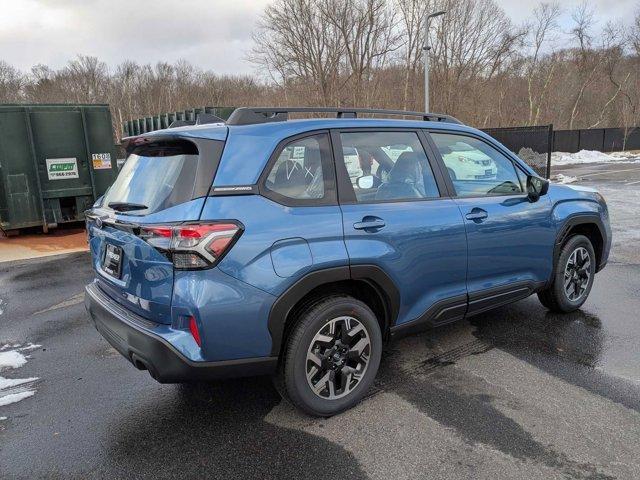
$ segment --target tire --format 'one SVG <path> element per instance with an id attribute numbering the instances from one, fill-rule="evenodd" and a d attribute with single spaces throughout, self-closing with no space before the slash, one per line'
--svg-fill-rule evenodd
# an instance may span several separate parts
<path id="1" fill-rule="evenodd" d="M 291 403 L 312 416 L 328 417 L 343 411 L 357 404 L 371 387 L 378 370 L 382 351 L 382 336 L 378 320 L 369 307 L 362 302 L 346 295 L 333 295 L 311 304 L 299 314 L 294 328 L 289 337 L 285 351 L 284 366 L 281 371 L 283 387 Z M 353 331 L 351 335 L 344 334 Z"/>
<path id="2" fill-rule="evenodd" d="M 579 309 L 587 299 L 593 285 L 596 266 L 596 256 L 592 245 L 589 239 L 582 235 L 577 235 L 570 238 L 563 246 L 556 262 L 553 282 L 548 288 L 538 293 L 538 297 L 543 306 L 552 311 L 560 313 L 568 313 Z M 565 288 L 565 280 L 570 283 Z"/>
<path id="3" fill-rule="evenodd" d="M 449 167 L 447 167 L 447 170 L 452 181 L 458 180 L 454 170 Z"/>

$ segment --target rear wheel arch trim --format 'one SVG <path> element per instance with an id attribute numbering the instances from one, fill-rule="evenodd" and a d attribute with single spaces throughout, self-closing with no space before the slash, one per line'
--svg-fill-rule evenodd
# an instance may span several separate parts
<path id="1" fill-rule="evenodd" d="M 375 265 L 348 265 L 311 271 L 293 284 L 281 295 L 277 299 L 271 307 L 268 320 L 268 328 L 272 339 L 271 356 L 279 356 L 282 350 L 286 321 L 292 310 L 300 300 L 316 288 L 336 282 L 353 280 L 366 282 L 375 290 L 383 304 L 387 315 L 386 328 L 393 326 L 397 318 L 400 302 L 399 291 L 389 276 L 379 267 Z"/>

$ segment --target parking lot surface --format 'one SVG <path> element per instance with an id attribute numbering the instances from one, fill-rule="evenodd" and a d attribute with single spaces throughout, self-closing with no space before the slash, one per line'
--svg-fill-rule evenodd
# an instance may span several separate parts
<path id="1" fill-rule="evenodd" d="M 0 232 L 0 262 L 16 261 L 58 255 L 64 253 L 70 253 L 84 251 L 88 251 L 87 238 L 85 228 L 80 224 L 80 226 L 75 225 L 70 228 L 60 228 L 54 229 L 47 234 L 44 234 L 38 229 L 33 228 L 19 233 L 18 235 L 9 237 L 5 236 Z"/>
<path id="2" fill-rule="evenodd" d="M 84 311 L 82 290 L 92 277 L 87 253 L 0 265 L 0 352 L 19 352 L 25 361 L 0 373 L 1 377 L 30 380 L 12 390 L 16 394 L 32 392 L 27 399 L 0 407 L 0 455 L 0 478 L 370 478 L 374 479 L 443 478 L 640 478 L 640 236 L 636 225 L 640 204 L 640 164 L 572 166 L 555 171 L 580 178 L 577 183 L 600 188 L 610 205 L 614 234 L 612 262 L 597 276 L 591 297 L 580 311 L 564 317 L 546 312 L 534 297 L 466 321 L 393 342 L 385 349 L 378 381 L 369 396 L 354 409 L 329 419 L 306 417 L 281 399 L 268 377 L 195 385 L 160 385 L 125 361 L 91 326 Z"/>

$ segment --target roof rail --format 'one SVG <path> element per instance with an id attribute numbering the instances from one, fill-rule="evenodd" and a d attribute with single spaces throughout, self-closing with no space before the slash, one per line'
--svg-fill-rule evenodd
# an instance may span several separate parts
<path id="1" fill-rule="evenodd" d="M 408 116 L 419 117 L 424 121 L 443 122 L 461 124 L 463 123 L 453 117 L 448 115 L 424 112 L 378 109 L 357 108 L 309 107 L 242 107 L 234 110 L 226 123 L 228 125 L 244 125 L 265 123 L 287 121 L 290 113 L 332 113 L 336 114 L 336 118 L 358 118 L 358 114 L 374 114 L 394 116 Z"/>

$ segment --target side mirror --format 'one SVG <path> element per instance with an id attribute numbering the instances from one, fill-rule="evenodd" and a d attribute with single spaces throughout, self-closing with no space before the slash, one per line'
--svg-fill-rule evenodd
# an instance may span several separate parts
<path id="1" fill-rule="evenodd" d="M 374 179 L 373 175 L 368 175 L 364 176 L 358 177 L 356 182 L 359 189 L 369 189 L 373 188 L 374 184 Z"/>
<path id="2" fill-rule="evenodd" d="M 549 187 L 549 181 L 545 179 L 535 176 L 527 176 L 527 193 L 528 197 L 531 202 L 535 202 L 542 196 L 547 194 Z"/>

